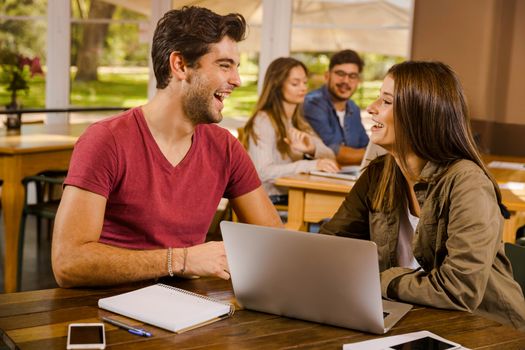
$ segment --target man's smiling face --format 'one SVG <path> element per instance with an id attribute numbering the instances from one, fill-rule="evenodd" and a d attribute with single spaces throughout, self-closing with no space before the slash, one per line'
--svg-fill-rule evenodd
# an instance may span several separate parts
<path id="1" fill-rule="evenodd" d="M 220 42 L 210 45 L 210 51 L 201 57 L 193 69 L 188 67 L 188 72 L 187 81 L 188 85 L 186 93 L 183 97 L 183 108 L 186 115 L 194 124 L 209 123 L 217 123 L 221 121 L 223 117 L 221 112 L 224 107 L 224 99 L 228 97 L 234 89 L 241 84 L 238 68 L 240 58 L 236 42 L 226 35 Z"/>

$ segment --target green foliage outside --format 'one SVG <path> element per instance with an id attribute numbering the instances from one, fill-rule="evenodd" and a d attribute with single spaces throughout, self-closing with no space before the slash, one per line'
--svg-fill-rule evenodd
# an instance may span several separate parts
<path id="1" fill-rule="evenodd" d="M 116 106 L 131 107 L 146 103 L 147 99 L 147 89 L 148 77 L 147 73 L 107 73 L 103 74 L 99 74 L 99 80 L 88 82 L 72 82 L 70 97 L 72 105 L 85 107 L 94 106 L 99 106 L 110 107 Z"/>
<path id="2" fill-rule="evenodd" d="M 100 57 L 100 64 L 103 66 L 139 66 L 146 67 L 148 63 L 149 47 L 148 43 L 140 41 L 139 28 L 138 20 L 147 23 L 148 19 L 146 16 L 126 9 L 120 6 L 117 6 L 112 18 L 114 21 L 125 20 L 138 21 L 128 23 L 116 22 L 109 25 L 108 31 Z M 77 56 L 82 35 L 85 26 L 83 22 L 79 23 L 74 22 L 71 27 L 71 35 L 72 39 L 71 50 L 71 64 L 75 65 L 77 60 Z M 75 0 L 75 6 L 72 6 L 72 17 L 76 19 L 86 19 L 88 16 L 90 0 Z"/>
<path id="3" fill-rule="evenodd" d="M 242 83 L 241 87 L 235 89 L 231 95 L 225 101 L 225 106 L 222 114 L 226 117 L 233 116 L 238 117 L 240 116 L 248 118 L 253 112 L 257 99 L 257 76 L 242 76 Z"/>
<path id="4" fill-rule="evenodd" d="M 29 83 L 29 90 L 24 92 L 19 93 L 18 100 L 19 104 L 24 108 L 36 108 L 45 106 L 45 78 L 40 76 L 35 76 Z M 11 93 L 5 89 L 4 84 L 0 88 L 0 106 L 5 106 L 9 104 L 11 99 Z"/>
<path id="5" fill-rule="evenodd" d="M 145 16 L 117 7 L 112 19 L 130 20 L 136 22 L 118 23 L 111 23 L 100 58 L 101 65 L 112 69 L 99 68 L 99 81 L 94 81 L 81 83 L 72 81 L 70 98 L 72 106 L 134 106 L 146 103 L 148 75 L 147 70 L 148 45 L 140 41 L 140 27 L 137 21 L 147 20 Z M 40 57 L 45 66 L 45 36 L 47 24 L 45 18 L 47 0 L 0 0 L 0 12 L 15 16 L 45 16 L 35 21 L 0 21 L 0 43 L 9 41 L 16 44 L 21 54 Z M 250 116 L 257 100 L 258 55 L 250 54 L 242 54 L 240 71 L 243 83 L 225 102 L 224 116 Z M 364 53 L 363 57 L 366 63 L 362 76 L 364 82 L 352 98 L 361 108 L 365 108 L 378 96 L 380 85 L 386 71 L 392 64 L 402 61 L 403 57 L 391 57 L 383 55 Z M 331 53 L 325 52 L 315 53 L 293 53 L 292 56 L 304 62 L 309 70 L 309 90 L 320 87 L 324 82 L 324 73 L 327 69 Z M 45 106 L 45 77 L 35 76 L 29 83 L 28 93 L 21 93 L 18 100 L 24 108 L 40 108 Z M 72 23 L 71 63 L 74 67 L 84 26 L 82 23 Z M 72 3 L 73 18 L 78 19 L 87 18 L 90 0 L 77 0 Z M 4 86 L 0 86 L 0 106 L 9 103 L 9 93 Z M 142 67 L 142 69 L 127 71 L 122 67 Z"/>
<path id="6" fill-rule="evenodd" d="M 102 106 L 106 107 L 113 106 L 133 106 L 142 104 L 147 101 L 147 84 L 148 78 L 147 74 L 140 74 L 106 73 L 100 75 L 99 81 L 88 82 L 84 83 L 72 83 L 70 97 L 70 103 L 74 106 Z M 39 76 L 31 80 L 29 84 L 30 86 L 29 93 L 20 93 L 19 100 L 23 108 L 41 108 L 45 107 L 45 79 Z M 9 103 L 10 95 L 4 88 L 0 88 L 0 105 L 5 105 Z"/>
<path id="7" fill-rule="evenodd" d="M 47 24 L 45 20 L 36 20 L 32 21 L 2 20 L 0 23 L 0 49 L 6 47 L 15 47 L 18 54 L 28 57 L 32 57 L 36 56 L 42 58 L 45 52 L 45 34 L 47 30 Z M 8 16 L 46 16 L 47 1 L 39 0 L 40 1 L 30 0 L 0 0 L 0 14 Z"/>
<path id="8" fill-rule="evenodd" d="M 147 101 L 147 74 L 102 73 L 98 81 L 82 83 L 72 83 L 70 98 L 72 106 L 121 106 L 130 107 L 143 104 Z M 235 90 L 225 102 L 225 107 L 223 114 L 227 117 L 236 117 L 240 116 L 249 117 L 253 111 L 257 98 L 257 82 L 255 76 L 243 76 L 243 85 Z M 38 76 L 29 82 L 30 88 L 29 93 L 20 93 L 19 100 L 23 108 L 45 108 L 45 78 Z M 382 81 L 364 82 L 353 98 L 363 109 L 376 98 Z M 0 88 L 0 105 L 5 105 L 9 103 L 10 95 L 4 88 Z"/>

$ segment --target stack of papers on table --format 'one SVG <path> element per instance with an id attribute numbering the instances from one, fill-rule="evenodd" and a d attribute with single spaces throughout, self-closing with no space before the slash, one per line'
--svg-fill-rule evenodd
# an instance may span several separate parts
<path id="1" fill-rule="evenodd" d="M 333 173 L 321 171 L 310 171 L 310 174 L 313 175 L 327 177 L 353 181 L 357 180 L 360 174 L 360 166 L 345 166 L 340 168 L 342 169 L 337 173 Z"/>

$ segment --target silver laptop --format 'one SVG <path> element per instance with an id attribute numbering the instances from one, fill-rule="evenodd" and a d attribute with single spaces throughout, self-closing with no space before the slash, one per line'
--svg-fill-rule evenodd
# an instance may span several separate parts
<path id="1" fill-rule="evenodd" d="M 240 305 L 248 309 L 379 334 L 385 333 L 411 309 L 411 305 L 383 300 L 381 296 L 377 249 L 375 243 L 369 241 L 279 229 L 224 221 L 220 224 L 236 299 Z"/>

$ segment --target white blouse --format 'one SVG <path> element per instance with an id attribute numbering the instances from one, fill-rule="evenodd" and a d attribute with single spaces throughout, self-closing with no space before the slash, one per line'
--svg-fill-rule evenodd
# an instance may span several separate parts
<path id="1" fill-rule="evenodd" d="M 256 115 L 253 126 L 255 134 L 258 136 L 257 145 L 251 137 L 248 144 L 248 152 L 254 164 L 263 184 L 263 187 L 269 195 L 280 195 L 287 194 L 287 189 L 275 186 L 274 183 L 275 179 L 279 177 L 304 172 L 308 172 L 316 169 L 317 160 L 305 160 L 303 153 L 296 152 L 292 152 L 291 156 L 287 155 L 283 158 L 277 148 L 277 136 L 269 117 L 266 113 L 261 111 Z M 314 158 L 330 158 L 335 159 L 335 155 L 331 149 L 327 147 L 317 135 L 312 135 L 312 139 L 315 145 L 315 153 Z M 286 127 L 287 129 L 292 127 L 291 122 Z"/>
<path id="2" fill-rule="evenodd" d="M 419 217 L 412 215 L 407 205 L 405 213 L 407 215 L 402 215 L 400 218 L 399 232 L 397 246 L 397 254 L 398 266 L 416 269 L 420 267 L 413 254 L 412 241 L 413 241 L 414 233 L 419 222 Z"/>

